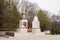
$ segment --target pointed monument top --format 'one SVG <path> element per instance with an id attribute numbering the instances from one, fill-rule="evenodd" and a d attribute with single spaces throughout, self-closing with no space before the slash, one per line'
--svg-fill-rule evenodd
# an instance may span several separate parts
<path id="1" fill-rule="evenodd" d="M 38 21 L 38 17 L 36 16 L 35 15 L 33 20 L 35 21 Z"/>

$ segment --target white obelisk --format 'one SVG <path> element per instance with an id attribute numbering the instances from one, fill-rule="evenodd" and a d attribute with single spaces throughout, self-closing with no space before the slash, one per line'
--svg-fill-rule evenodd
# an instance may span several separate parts
<path id="1" fill-rule="evenodd" d="M 40 23 L 37 16 L 34 16 L 34 18 L 32 22 L 32 32 L 36 33 L 41 32 L 40 27 Z"/>

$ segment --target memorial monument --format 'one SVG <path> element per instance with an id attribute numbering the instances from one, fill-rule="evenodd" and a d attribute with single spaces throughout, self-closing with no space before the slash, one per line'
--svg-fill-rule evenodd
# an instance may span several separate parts
<path id="1" fill-rule="evenodd" d="M 24 19 L 20 20 L 20 25 L 19 23 L 20 27 L 19 30 L 22 34 L 23 33 L 27 32 L 28 24 L 28 20 L 25 19 L 25 15 L 23 13 L 23 18 Z"/>
<path id="2" fill-rule="evenodd" d="M 40 22 L 41 21 L 39 21 L 37 16 L 34 16 L 34 18 L 32 22 L 32 33 L 36 34 L 37 35 L 44 35 L 46 33 L 42 32 L 41 33 Z"/>
<path id="3" fill-rule="evenodd" d="M 37 16 L 34 16 L 34 18 L 32 22 L 32 32 L 36 33 L 41 32 L 40 27 L 40 23 Z"/>

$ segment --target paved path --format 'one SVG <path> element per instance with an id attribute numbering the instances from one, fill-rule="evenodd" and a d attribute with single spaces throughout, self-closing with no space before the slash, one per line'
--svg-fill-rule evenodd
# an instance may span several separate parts
<path id="1" fill-rule="evenodd" d="M 38 33 L 34 34 L 36 33 L 15 33 L 15 37 L 11 37 L 7 38 L 3 37 L 0 37 L 0 40 L 60 40 L 60 35 L 43 35 Z"/>

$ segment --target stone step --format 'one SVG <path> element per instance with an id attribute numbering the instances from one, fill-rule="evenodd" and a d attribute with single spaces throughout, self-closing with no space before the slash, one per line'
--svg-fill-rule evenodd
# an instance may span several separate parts
<path id="1" fill-rule="evenodd" d="M 34 29 L 36 28 L 32 29 L 32 32 L 36 33 L 40 33 L 42 31 L 39 29 Z"/>

